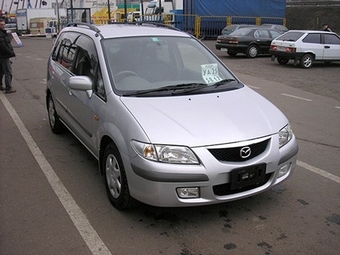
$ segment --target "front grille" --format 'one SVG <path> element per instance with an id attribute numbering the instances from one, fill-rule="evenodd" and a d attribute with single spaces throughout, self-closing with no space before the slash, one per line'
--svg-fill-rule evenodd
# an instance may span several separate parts
<path id="1" fill-rule="evenodd" d="M 211 149 L 209 149 L 209 151 L 216 159 L 220 161 L 239 162 L 243 162 L 253 158 L 259 155 L 265 151 L 270 140 L 271 139 L 268 139 L 261 142 L 249 145 L 247 146 L 250 148 L 251 152 L 250 156 L 246 158 L 242 158 L 241 155 L 241 149 L 245 147 L 246 146 L 235 147 L 231 148 Z"/>

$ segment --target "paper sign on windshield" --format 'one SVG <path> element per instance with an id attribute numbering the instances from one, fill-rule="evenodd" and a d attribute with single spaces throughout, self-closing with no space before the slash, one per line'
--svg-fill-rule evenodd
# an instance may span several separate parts
<path id="1" fill-rule="evenodd" d="M 218 68 L 217 64 L 204 64 L 206 65 L 201 65 L 202 77 L 207 84 L 215 83 L 222 80 L 218 73 Z"/>

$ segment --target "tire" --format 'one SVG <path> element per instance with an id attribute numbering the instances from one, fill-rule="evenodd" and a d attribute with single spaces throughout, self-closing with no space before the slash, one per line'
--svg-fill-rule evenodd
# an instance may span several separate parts
<path id="1" fill-rule="evenodd" d="M 64 132 L 65 128 L 65 127 L 61 121 L 55 109 L 55 107 L 53 99 L 51 94 L 49 94 L 47 102 L 47 107 L 49 123 L 51 129 L 53 133 L 58 134 Z"/>
<path id="2" fill-rule="evenodd" d="M 235 51 L 229 50 L 228 49 L 227 53 L 229 56 L 234 57 L 235 57 L 237 53 Z"/>
<path id="3" fill-rule="evenodd" d="M 312 66 L 314 58 L 313 55 L 309 54 L 305 54 L 300 60 L 300 66 L 303 68 L 310 68 Z"/>
<path id="4" fill-rule="evenodd" d="M 121 210 L 131 208 L 135 201 L 130 195 L 126 175 L 123 163 L 119 152 L 117 148 L 113 143 L 109 143 L 106 147 L 104 152 L 103 159 L 103 164 L 102 166 L 105 182 L 106 191 L 110 201 L 115 208 Z"/>
<path id="5" fill-rule="evenodd" d="M 286 65 L 289 61 L 289 59 L 286 59 L 278 57 L 277 60 L 280 65 Z"/>
<path id="6" fill-rule="evenodd" d="M 250 45 L 246 51 L 246 56 L 250 58 L 254 58 L 258 56 L 258 51 L 259 51 L 257 46 L 255 45 Z"/>

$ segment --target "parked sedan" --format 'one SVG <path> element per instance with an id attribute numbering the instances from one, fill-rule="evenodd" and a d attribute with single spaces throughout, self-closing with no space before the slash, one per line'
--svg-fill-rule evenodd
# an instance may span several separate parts
<path id="1" fill-rule="evenodd" d="M 215 46 L 218 50 L 226 51 L 230 56 L 236 56 L 236 54 L 241 53 L 246 54 L 250 58 L 254 58 L 261 54 L 269 54 L 269 50 L 272 40 L 281 35 L 279 32 L 273 29 L 269 29 L 264 27 L 255 26 L 253 27 L 249 27 L 241 28 L 235 31 L 228 35 L 220 35 L 217 39 Z"/>

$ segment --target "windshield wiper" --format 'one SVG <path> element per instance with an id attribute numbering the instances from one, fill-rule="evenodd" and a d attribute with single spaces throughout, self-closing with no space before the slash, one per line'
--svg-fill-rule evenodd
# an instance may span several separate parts
<path id="1" fill-rule="evenodd" d="M 221 85 L 223 85 L 230 82 L 237 81 L 234 79 L 229 79 L 231 78 L 227 79 L 224 79 L 213 84 L 212 86 L 216 87 L 215 88 Z"/>
<path id="2" fill-rule="evenodd" d="M 179 84 L 166 86 L 158 88 L 145 90 L 138 90 L 133 92 L 129 92 L 122 95 L 127 96 L 140 95 L 147 94 L 157 92 L 172 91 L 173 94 L 176 91 L 181 90 L 184 92 L 189 92 L 200 89 L 208 86 L 204 83 L 182 83 L 184 84 Z"/>

